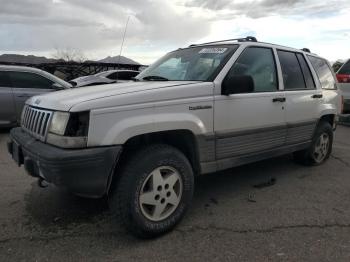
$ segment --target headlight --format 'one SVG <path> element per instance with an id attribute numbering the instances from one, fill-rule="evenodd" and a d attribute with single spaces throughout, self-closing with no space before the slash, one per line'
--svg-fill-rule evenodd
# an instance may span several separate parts
<path id="1" fill-rule="evenodd" d="M 69 113 L 67 112 L 54 112 L 51 122 L 50 129 L 49 127 L 49 132 L 52 133 L 59 135 L 64 135 L 69 118 Z"/>
<path id="2" fill-rule="evenodd" d="M 47 137 L 47 142 L 56 146 L 64 148 L 82 148 L 87 146 L 87 140 L 89 124 L 89 112 L 75 112 L 71 113 L 63 112 L 55 112 L 53 116 Z"/>

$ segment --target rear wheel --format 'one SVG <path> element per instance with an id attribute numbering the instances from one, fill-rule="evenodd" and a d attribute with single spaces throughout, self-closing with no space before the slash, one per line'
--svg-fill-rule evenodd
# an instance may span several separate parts
<path id="1" fill-rule="evenodd" d="M 307 165 L 319 165 L 326 161 L 329 157 L 331 153 L 332 149 L 333 137 L 333 131 L 331 125 L 327 122 L 323 121 L 319 123 L 310 147 L 308 149 L 300 151 L 294 153 L 294 157 L 297 162 Z"/>
<path id="2" fill-rule="evenodd" d="M 167 145 L 151 145 L 141 150 L 132 157 L 121 169 L 119 181 L 110 195 L 110 210 L 117 215 L 128 230 L 138 237 L 154 237 L 162 234 L 170 230 L 180 221 L 188 207 L 192 199 L 194 184 L 193 172 L 190 164 L 186 157 L 177 149 Z"/>

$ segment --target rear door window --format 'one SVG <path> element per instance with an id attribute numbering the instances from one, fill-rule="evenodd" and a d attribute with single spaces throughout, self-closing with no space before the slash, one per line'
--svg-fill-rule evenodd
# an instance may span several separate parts
<path id="1" fill-rule="evenodd" d="M 303 73 L 296 55 L 296 53 L 287 51 L 278 50 L 278 55 L 280 62 L 283 76 L 284 88 L 286 90 L 295 90 L 306 89 L 306 85 L 304 79 Z"/>
<path id="2" fill-rule="evenodd" d="M 27 72 L 8 72 L 10 78 L 13 86 L 15 88 L 26 88 L 47 89 L 53 89 L 52 85 L 54 82 L 46 78 L 36 74 Z"/>
<path id="3" fill-rule="evenodd" d="M 310 61 L 318 76 L 320 82 L 323 89 L 335 89 L 336 87 L 336 81 L 333 76 L 331 69 L 328 64 L 324 59 L 316 57 L 310 56 L 308 54 L 308 58 Z"/>
<path id="4" fill-rule="evenodd" d="M 11 87 L 12 85 L 9 77 L 6 71 L 0 71 L 0 87 Z"/>
<path id="5" fill-rule="evenodd" d="M 338 74 L 345 74 L 350 75 L 350 60 L 348 60 L 340 69 L 338 72 Z"/>

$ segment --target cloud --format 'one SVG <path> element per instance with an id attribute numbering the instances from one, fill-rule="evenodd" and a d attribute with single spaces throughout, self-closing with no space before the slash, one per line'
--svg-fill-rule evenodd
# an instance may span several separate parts
<path id="1" fill-rule="evenodd" d="M 90 51 L 94 49 L 107 48 L 112 48 L 120 44 L 127 17 L 131 16 L 127 32 L 127 43 L 131 44 L 150 43 L 158 43 L 164 45 L 176 45 L 202 37 L 209 33 L 209 24 L 193 17 L 189 17 L 185 14 L 176 12 L 170 2 L 159 0 L 140 0 L 130 1 L 122 0 L 116 1 L 108 0 L 104 1 L 86 0 L 68 0 L 52 1 L 48 0 L 12 1 L 2 0 L 0 12 L 0 33 L 1 39 L 8 39 L 0 42 L 0 51 L 19 51 L 31 48 L 33 50 L 49 50 L 55 47 L 67 47 Z"/>
<path id="2" fill-rule="evenodd" d="M 348 20 L 350 13 L 350 2 L 346 0 L 332 0 L 328 1 L 308 0 L 162 0 L 28 0 L 0 0 L 0 54 L 5 52 L 52 54 L 55 48 L 61 49 L 70 48 L 80 50 L 89 58 L 100 58 L 104 56 L 118 54 L 127 17 L 130 17 L 123 54 L 132 58 L 137 57 L 141 63 L 148 63 L 161 54 L 179 47 L 183 47 L 191 43 L 239 37 L 250 35 L 258 36 L 259 39 L 297 47 L 301 47 L 314 45 L 316 49 L 326 53 L 328 43 L 332 42 L 332 47 L 339 45 L 338 50 L 345 50 L 346 43 L 349 39 L 350 27 Z M 331 50 L 326 54 L 333 57 L 337 50 Z M 326 35 L 328 41 L 319 41 Z"/>
<path id="3" fill-rule="evenodd" d="M 273 15 L 306 16 L 326 16 L 333 15 L 340 12 L 342 8 L 349 8 L 350 4 L 349 0 L 332 0 L 328 1 L 308 0 L 252 0 L 242 1 L 220 0 L 190 0 L 182 3 L 188 7 L 198 7 L 209 10 L 216 11 L 226 11 L 224 14 L 224 19 L 227 19 L 242 16 L 246 16 L 252 18 L 256 18 L 267 17 Z M 223 14 L 219 12 L 217 17 Z"/>
<path id="4" fill-rule="evenodd" d="M 30 0 L 26 1 L 20 0 L 13 0 L 9 1 L 5 0 L 1 0 L 0 3 L 1 8 L 0 9 L 0 15 L 4 15 L 3 14 L 7 15 L 24 16 L 28 17 L 38 15 L 42 15 L 46 11 L 48 10 L 50 5 L 50 1 L 38 0 Z"/>

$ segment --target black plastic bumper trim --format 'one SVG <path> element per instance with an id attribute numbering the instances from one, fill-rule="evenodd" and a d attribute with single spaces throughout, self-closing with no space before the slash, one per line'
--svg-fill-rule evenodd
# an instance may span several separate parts
<path id="1" fill-rule="evenodd" d="M 11 140 L 8 144 L 8 152 L 13 155 L 12 148 L 12 142 L 18 144 L 20 148 L 22 163 L 18 163 L 19 165 L 24 164 L 25 168 L 29 174 L 35 177 L 42 177 L 47 181 L 61 187 L 65 187 L 74 193 L 89 197 L 99 197 L 104 195 L 107 191 L 109 178 L 112 173 L 116 162 L 122 149 L 120 145 L 79 149 L 63 149 L 38 141 L 27 133 L 21 128 L 13 128 L 10 133 Z"/>

